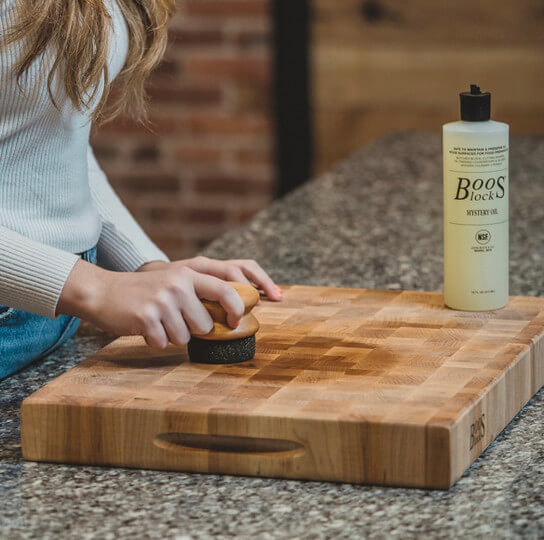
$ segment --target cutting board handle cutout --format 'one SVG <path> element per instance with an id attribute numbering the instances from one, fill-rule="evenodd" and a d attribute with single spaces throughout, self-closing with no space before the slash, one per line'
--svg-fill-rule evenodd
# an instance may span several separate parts
<path id="1" fill-rule="evenodd" d="M 153 441 L 154 445 L 164 450 L 175 452 L 196 451 L 208 451 L 222 453 L 247 454 L 266 454 L 279 457 L 296 457 L 306 452 L 303 444 L 291 440 L 238 436 L 170 432 L 156 435 Z"/>

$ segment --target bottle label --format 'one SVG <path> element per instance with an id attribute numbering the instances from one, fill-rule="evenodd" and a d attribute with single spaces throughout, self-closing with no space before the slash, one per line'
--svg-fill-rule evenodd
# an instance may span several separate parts
<path id="1" fill-rule="evenodd" d="M 506 303 L 508 292 L 508 144 L 507 137 L 485 137 L 485 144 L 465 140 L 461 137 L 452 137 L 444 147 L 444 187 L 445 283 L 446 303 L 460 309 L 494 309 Z"/>

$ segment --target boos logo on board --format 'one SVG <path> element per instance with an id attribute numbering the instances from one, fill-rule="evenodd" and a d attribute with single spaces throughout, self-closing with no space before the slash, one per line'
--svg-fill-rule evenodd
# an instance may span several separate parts
<path id="1" fill-rule="evenodd" d="M 478 418 L 476 419 L 474 423 L 471 424 L 470 429 L 470 450 L 481 440 L 482 440 L 486 433 L 486 429 L 484 421 L 485 417 L 485 414 L 483 414 Z"/>
<path id="2" fill-rule="evenodd" d="M 491 177 L 486 180 L 480 178 L 472 179 L 465 177 L 458 177 L 458 183 L 455 198 L 455 200 L 482 201 L 491 201 L 497 199 L 502 199 L 505 195 L 506 176 L 498 176 L 497 178 Z"/>

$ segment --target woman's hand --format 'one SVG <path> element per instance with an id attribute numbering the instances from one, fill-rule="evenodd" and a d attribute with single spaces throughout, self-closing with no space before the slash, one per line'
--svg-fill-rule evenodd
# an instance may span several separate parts
<path id="1" fill-rule="evenodd" d="M 144 272 L 164 269 L 169 267 L 179 269 L 188 267 L 197 272 L 217 277 L 223 280 L 245 283 L 253 283 L 263 290 L 270 300 L 280 301 L 282 298 L 281 290 L 255 260 L 228 260 L 226 261 L 211 259 L 201 256 L 190 259 L 171 262 L 154 261 L 143 265 L 138 271 Z"/>
<path id="2" fill-rule="evenodd" d="M 95 266 L 83 260 L 79 260 L 68 277 L 57 306 L 57 313 L 79 317 L 89 321 L 100 328 L 117 335 L 142 335 L 150 347 L 165 348 L 170 342 L 181 347 L 188 342 L 191 334 L 207 334 L 213 327 L 213 321 L 200 299 L 219 302 L 227 313 L 227 322 L 233 328 L 237 326 L 244 312 L 244 303 L 234 288 L 218 277 L 197 272 L 188 265 L 168 263 L 147 272 L 112 272 Z"/>

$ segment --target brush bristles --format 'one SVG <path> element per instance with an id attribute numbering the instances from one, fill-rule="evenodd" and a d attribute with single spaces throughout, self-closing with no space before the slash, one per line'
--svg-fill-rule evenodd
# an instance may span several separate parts
<path id="1" fill-rule="evenodd" d="M 255 335 L 247 337 L 233 340 L 214 341 L 192 337 L 188 344 L 188 349 L 189 359 L 193 362 L 197 363 L 216 364 L 230 364 L 244 362 L 253 359 L 255 352 Z"/>

